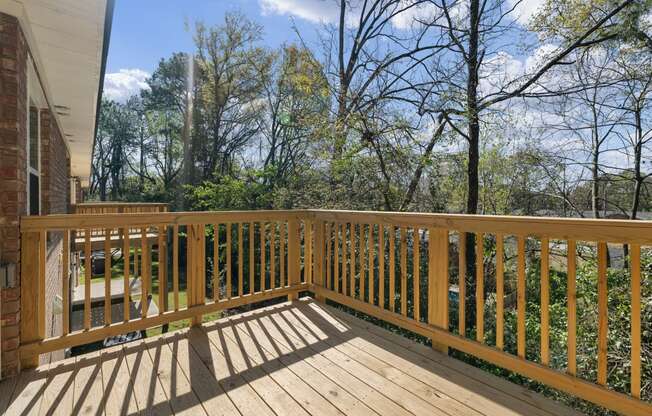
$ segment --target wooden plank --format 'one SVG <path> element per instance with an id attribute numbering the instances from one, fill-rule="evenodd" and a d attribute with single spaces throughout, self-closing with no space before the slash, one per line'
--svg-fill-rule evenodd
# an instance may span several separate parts
<path id="1" fill-rule="evenodd" d="M 124 277 L 123 284 L 124 282 L 123 291 L 123 305 L 130 305 L 131 296 L 130 295 L 131 290 L 130 283 L 130 267 L 131 247 L 129 239 L 129 231 L 126 227 L 122 229 L 123 241 L 123 273 Z M 123 307 L 123 322 L 128 322 L 130 319 L 130 307 Z M 64 332 L 65 336 L 69 332 Z"/>
<path id="2" fill-rule="evenodd" d="M 3 416 L 21 416 L 35 414 L 39 411 L 40 406 L 43 399 L 43 393 L 46 389 L 48 369 L 47 367 L 36 369 L 23 369 L 20 374 L 16 376 L 17 378 L 11 397 L 8 401 L 6 410 L 3 412 Z M 5 379 L 2 384 L 7 383 Z"/>
<path id="3" fill-rule="evenodd" d="M 190 344 L 194 352 L 210 371 L 242 415 L 260 416 L 264 415 L 273 416 L 273 412 L 245 377 L 249 372 L 239 370 L 223 351 L 223 342 L 213 342 L 210 338 L 214 331 L 207 332 L 198 329 L 188 332 Z M 272 385 L 261 370 L 251 366 L 250 372 L 252 376 L 251 381 L 259 380 L 262 385 L 271 388 Z"/>
<path id="4" fill-rule="evenodd" d="M 517 351 L 518 357 L 524 359 L 525 357 L 525 330 L 526 332 L 525 323 L 526 294 L 525 257 L 525 236 L 518 236 L 517 245 Z"/>
<path id="5" fill-rule="evenodd" d="M 146 350 L 149 355 L 154 367 L 155 371 L 170 405 L 175 415 L 206 415 L 206 413 L 194 392 L 190 382 L 183 372 L 173 355 L 172 350 L 166 346 L 167 337 L 161 337 L 153 338 L 153 342 L 145 341 Z"/>
<path id="6" fill-rule="evenodd" d="M 171 351 L 178 365 L 186 378 L 191 381 L 191 386 L 193 391 L 201 403 L 205 411 L 210 415 L 231 416 L 235 416 L 240 415 L 236 407 L 228 396 L 224 389 L 195 352 L 186 336 L 177 336 L 175 337 L 170 337 L 166 345 Z"/>
<path id="7" fill-rule="evenodd" d="M 111 229 L 104 229 L 105 236 L 104 239 L 104 255 L 105 257 L 104 266 L 104 319 L 105 325 L 110 325 L 112 321 L 111 314 L 111 282 L 112 274 L 111 265 L 112 261 L 111 242 Z"/>
<path id="8" fill-rule="evenodd" d="M 102 402 L 102 406 L 106 415 L 138 414 L 139 410 L 136 401 L 134 387 L 131 381 L 122 345 L 102 350 L 101 355 L 101 363 L 102 381 L 104 388 L 104 393 Z"/>
<path id="9" fill-rule="evenodd" d="M 576 295 L 576 242 L 573 240 L 568 240 L 567 245 L 567 331 L 568 335 L 567 342 L 567 360 L 568 364 L 567 373 L 574 376 L 576 372 L 576 304 L 577 300 Z"/>
<path id="10" fill-rule="evenodd" d="M 504 348 L 504 236 L 501 234 L 497 234 L 496 237 L 496 347 L 501 350 Z"/>
<path id="11" fill-rule="evenodd" d="M 262 222 L 259 225 L 260 252 L 260 289 L 263 293 L 266 289 L 266 276 L 267 272 L 266 261 L 266 224 Z"/>
<path id="12" fill-rule="evenodd" d="M 254 245 L 255 227 L 255 223 L 251 222 L 248 224 L 249 234 L 249 264 L 248 262 L 249 270 L 249 293 L 252 294 L 255 292 L 255 252 Z"/>
<path id="13" fill-rule="evenodd" d="M 231 223 L 227 223 L 226 226 L 226 273 L 225 277 L 226 283 L 226 299 L 231 299 L 233 294 L 232 285 L 233 274 L 232 267 L 232 227 Z"/>
<path id="14" fill-rule="evenodd" d="M 244 253 L 243 230 L 243 223 L 238 223 L 237 228 L 238 226 L 238 296 L 242 296 L 244 292 Z"/>
<path id="15" fill-rule="evenodd" d="M 399 234 L 400 246 L 400 266 L 401 280 L 400 284 L 401 286 L 400 291 L 401 309 L 401 313 L 403 316 L 407 316 L 407 302 L 408 298 L 407 293 L 407 234 L 407 228 L 404 229 L 399 227 L 398 230 Z"/>
<path id="16" fill-rule="evenodd" d="M 219 224 L 213 224 L 213 277 L 213 300 L 217 302 L 220 300 L 220 269 L 219 265 L 220 261 L 219 244 Z"/>
<path id="17" fill-rule="evenodd" d="M 636 398 L 640 399 L 641 395 L 641 276 L 640 245 L 629 245 L 631 262 L 630 266 L 631 274 L 631 395 Z"/>
<path id="18" fill-rule="evenodd" d="M 419 228 L 414 228 L 413 231 L 413 297 L 413 319 L 419 321 L 421 320 L 420 313 L 420 284 L 421 280 L 420 275 L 420 247 L 421 243 L 420 232 Z"/>
<path id="19" fill-rule="evenodd" d="M 484 263 L 483 259 L 484 251 L 484 235 L 481 233 L 477 233 L 475 237 L 476 247 L 475 245 L 476 263 L 476 322 L 476 340 L 481 343 L 484 343 L 484 307 L 485 301 L 484 296 Z"/>
<path id="20" fill-rule="evenodd" d="M 45 383 L 45 387 L 42 391 L 42 398 L 39 407 L 34 408 L 32 414 L 47 415 L 56 415 L 67 416 L 73 413 L 74 398 L 73 396 L 74 382 L 76 371 L 75 358 L 60 361 L 41 368 L 47 368 L 47 380 Z M 4 410 L 0 408 L 0 413 L 5 414 Z"/>
<path id="21" fill-rule="evenodd" d="M 388 295 L 389 299 L 389 310 L 393 312 L 396 310 L 395 303 L 396 298 L 395 277 L 395 272 L 396 268 L 395 261 L 395 235 L 396 231 L 394 226 L 390 224 L 389 231 L 389 291 Z"/>
<path id="22" fill-rule="evenodd" d="M 383 223 L 377 223 L 378 231 L 378 276 L 379 274 L 378 283 L 378 303 L 383 309 L 385 306 L 385 228 Z"/>
<path id="23" fill-rule="evenodd" d="M 246 353 L 251 352 L 252 356 L 259 347 L 267 358 L 276 361 L 305 383 L 310 388 L 304 388 L 297 396 L 306 398 L 301 401 L 307 406 L 306 410 L 312 414 L 345 414 L 349 415 L 376 414 L 363 403 L 311 365 L 302 359 L 302 355 L 286 346 L 275 342 L 269 338 L 279 334 L 278 327 L 266 317 L 250 321 L 251 332 L 246 332 L 230 327 L 224 328 L 224 334 L 232 340 L 239 339 L 243 346 Z M 267 363 L 262 364 L 268 373 L 283 387 L 286 383 L 282 378 L 293 377 L 286 373 L 277 374 L 281 372 L 278 363 L 275 367 Z M 256 359 L 255 363 L 261 362 L 255 355 Z M 313 403 L 309 408 L 307 402 Z M 246 337 L 254 337 L 247 341 Z M 215 343 L 217 338 L 213 337 Z M 315 391 L 320 395 L 315 395 Z"/>
<path id="24" fill-rule="evenodd" d="M 102 381 L 100 352 L 98 351 L 76 357 L 77 373 L 75 377 L 73 397 L 74 404 L 72 414 L 103 414 L 102 402 L 99 399 L 103 397 L 103 393 L 104 389 Z"/>
<path id="25" fill-rule="evenodd" d="M 323 288 L 315 287 L 315 291 L 321 296 L 411 331 L 423 336 L 431 338 L 435 337 L 453 348 L 527 377 L 594 403 L 624 414 L 639 416 L 648 416 L 652 411 L 652 405 L 647 403 L 587 381 L 574 377 L 499 350 L 456 335 L 440 328 L 413 320 L 355 299 L 349 298 Z"/>
<path id="26" fill-rule="evenodd" d="M 91 264 L 92 260 L 91 243 L 91 229 L 85 229 L 85 248 L 84 271 L 84 329 L 89 330 L 91 327 L 91 290 L 92 268 Z"/>
<path id="27" fill-rule="evenodd" d="M 173 227 L 173 288 L 174 306 L 174 310 L 176 313 L 179 309 L 179 239 L 178 235 L 179 231 L 179 226 L 175 224 Z"/>
<path id="28" fill-rule="evenodd" d="M 392 366 L 406 372 L 413 377 L 436 388 L 440 395 L 448 395 L 466 406 L 479 410 L 482 414 L 499 415 L 539 415 L 543 416 L 558 415 L 580 415 L 571 410 L 529 390 L 440 353 L 424 345 L 392 333 L 378 326 L 366 323 L 355 317 L 330 307 L 319 308 L 309 303 L 300 309 L 308 317 L 317 322 L 316 314 L 325 321 L 322 327 L 333 328 L 328 335 L 341 345 L 350 345 L 362 353 L 350 354 L 357 357 L 369 354 L 385 362 L 387 366 Z M 340 327 L 357 332 L 363 332 L 365 336 L 355 337 L 345 342 L 338 341 L 342 336 Z M 470 344 L 476 341 L 467 340 Z M 339 329 L 340 334 L 334 333 Z"/>
<path id="29" fill-rule="evenodd" d="M 159 369 L 155 366 L 146 350 L 146 345 L 142 341 L 123 345 L 124 351 L 125 359 L 134 391 L 134 397 L 140 412 L 144 414 L 173 415 L 168 398 L 166 396 L 162 385 L 156 374 Z"/>
<path id="30" fill-rule="evenodd" d="M 62 271 L 62 305 L 63 309 L 62 313 L 63 335 L 69 334 L 70 330 L 70 253 L 70 231 L 66 229 L 63 233 Z"/>
<path id="31" fill-rule="evenodd" d="M 466 239 L 467 237 L 465 232 L 459 232 L 458 235 L 458 332 L 461 336 L 465 336 L 466 332 L 466 319 L 465 315 L 466 301 L 466 275 L 467 271 L 466 262 Z"/>
<path id="32" fill-rule="evenodd" d="M 540 315 L 541 323 L 541 344 L 540 348 L 541 354 L 541 363 L 544 365 L 549 365 L 550 357 L 549 347 L 550 343 L 549 338 L 549 324 L 550 320 L 549 315 L 549 300 L 550 292 L 549 269 L 549 240 L 546 238 L 541 238 L 541 262 L 540 266 L 541 280 L 540 284 L 541 296 L 540 305 L 541 311 Z"/>
<path id="33" fill-rule="evenodd" d="M 607 379 L 607 351 L 608 313 L 608 300 L 607 296 L 608 292 L 607 281 L 607 244 L 604 242 L 598 242 L 598 248 L 597 252 L 598 262 L 598 328 L 598 360 L 597 383 L 601 385 L 606 385 Z"/>
<path id="34" fill-rule="evenodd" d="M 315 234 L 314 259 L 314 285 L 322 287 L 324 286 L 324 242 L 325 244 L 324 237 L 324 223 L 321 221 L 315 221 L 314 226 L 315 230 Z M 316 297 L 318 301 L 323 300 Z"/>

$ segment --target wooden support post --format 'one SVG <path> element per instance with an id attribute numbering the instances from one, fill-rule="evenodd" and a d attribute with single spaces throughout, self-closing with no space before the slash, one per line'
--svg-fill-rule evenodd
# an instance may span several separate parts
<path id="1" fill-rule="evenodd" d="M 436 228 L 429 228 L 429 254 L 428 277 L 428 323 L 442 329 L 448 332 L 448 287 L 449 283 L 448 264 L 448 230 Z M 443 353 L 448 354 L 448 345 L 432 339 L 432 344 L 433 348 Z"/>
<path id="2" fill-rule="evenodd" d="M 313 255 L 314 259 L 313 281 L 315 286 L 324 287 L 324 222 L 320 220 L 316 220 L 314 223 L 314 251 Z M 316 294 L 315 299 L 320 302 L 324 302 L 324 297 Z M 353 271 L 354 266 L 351 266 Z M 352 231 L 353 233 L 353 226 Z"/>
<path id="3" fill-rule="evenodd" d="M 299 221 L 295 219 L 288 220 L 288 278 L 290 286 L 299 284 L 301 279 L 301 263 L 300 255 L 301 257 L 300 236 L 300 226 Z M 298 292 L 291 292 L 288 296 L 288 300 L 292 301 L 298 298 Z"/>
<path id="4" fill-rule="evenodd" d="M 40 241 L 41 236 L 39 232 L 30 232 L 22 234 L 21 241 L 21 312 L 20 326 L 21 344 L 25 344 L 42 340 L 44 337 L 45 328 L 41 328 L 39 316 L 45 314 L 43 307 L 39 302 L 39 297 L 40 287 L 43 283 L 44 277 L 40 275 L 40 267 L 37 259 L 40 259 L 39 251 L 41 246 Z M 39 361 L 39 355 L 25 355 L 21 354 L 21 369 L 38 367 Z"/>

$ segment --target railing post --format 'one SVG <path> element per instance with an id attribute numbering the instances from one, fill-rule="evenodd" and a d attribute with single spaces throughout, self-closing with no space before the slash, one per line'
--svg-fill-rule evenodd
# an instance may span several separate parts
<path id="1" fill-rule="evenodd" d="M 300 230 L 299 221 L 296 219 L 290 219 L 288 222 L 288 284 L 292 286 L 300 283 L 300 275 L 301 271 L 300 258 Z M 292 301 L 298 299 L 298 292 L 293 292 L 288 295 L 288 300 Z"/>
<path id="2" fill-rule="evenodd" d="M 449 282 L 448 269 L 448 230 L 439 228 L 429 228 L 429 253 L 428 276 L 428 323 L 444 330 L 448 331 L 448 286 Z M 448 346 L 434 339 L 432 341 L 432 347 L 437 350 L 444 353 L 448 353 Z"/>
<path id="3" fill-rule="evenodd" d="M 21 266 L 20 279 L 21 283 L 20 340 L 21 345 L 39 341 L 44 339 L 45 331 L 43 320 L 45 312 L 44 303 L 39 294 L 44 288 L 44 276 L 40 261 L 45 258 L 45 253 L 40 253 L 44 244 L 41 240 L 44 234 L 37 232 L 28 232 L 21 235 Z M 33 368 L 38 366 L 39 362 L 38 354 L 20 357 L 22 368 Z"/>
<path id="4" fill-rule="evenodd" d="M 318 219 L 313 220 L 314 228 L 314 249 L 313 256 L 314 260 L 313 275 L 312 277 L 314 286 L 324 288 L 324 221 Z M 315 293 L 315 301 L 324 302 L 325 300 L 323 296 Z"/>
<path id="5" fill-rule="evenodd" d="M 204 265 L 205 260 L 204 233 L 204 225 L 187 225 L 187 276 L 186 276 L 188 288 L 188 307 L 198 306 L 204 303 L 205 268 Z M 197 315 L 192 318 L 191 322 L 192 326 L 200 325 L 202 321 L 202 315 Z"/>

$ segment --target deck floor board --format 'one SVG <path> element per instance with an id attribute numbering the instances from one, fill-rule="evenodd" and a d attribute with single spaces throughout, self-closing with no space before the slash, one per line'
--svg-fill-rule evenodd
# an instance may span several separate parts
<path id="1" fill-rule="evenodd" d="M 235 315 L 194 328 L 179 331 L 47 365 L 0 383 L 0 409 L 6 414 L 126 414 L 285 415 L 463 415 L 474 416 L 523 415 L 532 416 L 577 415 L 574 411 L 524 388 L 495 377 L 422 345 L 340 311 L 308 299 L 284 303 Z"/>

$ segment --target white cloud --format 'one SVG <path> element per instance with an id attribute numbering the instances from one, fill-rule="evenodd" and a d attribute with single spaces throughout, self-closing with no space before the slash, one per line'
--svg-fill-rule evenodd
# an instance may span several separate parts
<path id="1" fill-rule="evenodd" d="M 509 6 L 512 7 L 516 6 L 514 11 L 516 19 L 520 24 L 525 25 L 529 22 L 530 19 L 544 3 L 544 0 L 508 0 Z"/>
<path id="2" fill-rule="evenodd" d="M 338 16 L 338 9 L 335 2 L 331 0 L 259 0 L 263 14 L 293 15 L 313 22 L 322 23 L 330 23 L 336 21 Z"/>
<path id="3" fill-rule="evenodd" d="M 418 20 L 427 22 L 433 20 L 440 13 L 437 13 L 441 10 L 432 3 L 424 3 L 413 6 L 398 14 L 392 18 L 392 25 L 398 29 L 404 30 L 411 29 Z M 400 7 L 406 7 L 410 4 L 411 0 L 402 0 Z"/>
<path id="4" fill-rule="evenodd" d="M 141 69 L 133 68 L 135 69 L 121 69 L 117 72 L 113 73 L 107 73 L 105 76 L 103 90 L 103 96 L 108 99 L 120 102 L 124 102 L 133 95 L 138 94 L 140 90 L 149 88 L 146 80 L 150 75 L 149 73 Z"/>

